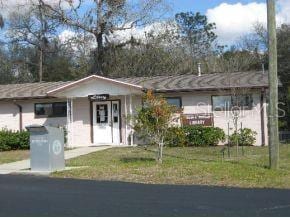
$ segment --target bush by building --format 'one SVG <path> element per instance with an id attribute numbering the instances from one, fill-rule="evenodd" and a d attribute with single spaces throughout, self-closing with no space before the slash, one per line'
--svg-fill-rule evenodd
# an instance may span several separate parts
<path id="1" fill-rule="evenodd" d="M 29 133 L 26 131 L 14 131 L 5 129 L 1 129 L 3 130 L 0 130 L 0 151 L 16 150 L 20 150 L 29 149 Z"/>
<path id="2" fill-rule="evenodd" d="M 180 127 L 173 127 L 169 128 L 165 138 L 165 144 L 170 147 L 181 147 L 188 146 L 187 137 L 185 129 Z"/>
<path id="3" fill-rule="evenodd" d="M 225 134 L 223 130 L 221 128 L 215 127 L 207 127 L 199 125 L 190 126 L 188 125 L 189 126 L 179 127 L 173 127 L 168 131 L 166 139 L 166 144 L 169 146 L 215 146 L 219 144 L 220 142 L 224 142 L 225 138 Z"/>

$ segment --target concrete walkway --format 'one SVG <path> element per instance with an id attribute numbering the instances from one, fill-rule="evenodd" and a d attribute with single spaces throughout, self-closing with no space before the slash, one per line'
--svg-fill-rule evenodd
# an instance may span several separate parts
<path id="1" fill-rule="evenodd" d="M 0 165 L 0 174 L 7 174 L 21 172 L 22 170 L 26 170 L 30 168 L 30 159 L 25 159 L 27 160 L 18 161 L 10 163 L 8 163 Z M 97 146 L 95 147 L 80 147 L 73 149 L 65 151 L 65 160 L 71 159 L 79 156 L 88 154 L 94 152 L 103 150 L 114 147 L 112 146 Z"/>

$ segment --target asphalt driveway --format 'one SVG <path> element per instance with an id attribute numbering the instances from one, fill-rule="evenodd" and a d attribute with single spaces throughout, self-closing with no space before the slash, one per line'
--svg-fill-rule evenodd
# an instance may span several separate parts
<path id="1" fill-rule="evenodd" d="M 117 182 L 104 182 L 83 180 L 67 179 L 58 179 L 42 177 L 15 175 L 0 175 L 0 216 L 290 216 L 290 190 L 260 189 L 246 189 L 202 186 L 155 185 L 151 185 Z"/>

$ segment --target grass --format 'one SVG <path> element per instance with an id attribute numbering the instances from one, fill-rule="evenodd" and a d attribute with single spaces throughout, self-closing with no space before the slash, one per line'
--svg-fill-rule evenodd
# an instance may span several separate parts
<path id="1" fill-rule="evenodd" d="M 281 145 L 280 150 L 280 170 L 272 170 L 268 169 L 268 147 L 245 147 L 245 155 L 240 155 L 238 159 L 235 155 L 235 149 L 231 148 L 232 157 L 223 159 L 221 153 L 221 147 L 210 147 L 164 148 L 164 154 L 163 163 L 158 165 L 155 161 L 155 148 L 150 147 L 146 150 L 142 147 L 120 148 L 113 148 L 106 150 L 93 153 L 67 161 L 67 166 L 85 166 L 87 167 L 55 173 L 51 176 L 58 177 L 68 177 L 88 179 L 124 181 L 145 183 L 158 184 L 196 184 L 225 186 L 248 187 L 290 188 L 290 146 L 286 145 Z"/>
<path id="2" fill-rule="evenodd" d="M 8 163 L 21 160 L 28 159 L 29 157 L 29 150 L 14 150 L 12 151 L 6 151 L 0 152 L 0 164 Z"/>

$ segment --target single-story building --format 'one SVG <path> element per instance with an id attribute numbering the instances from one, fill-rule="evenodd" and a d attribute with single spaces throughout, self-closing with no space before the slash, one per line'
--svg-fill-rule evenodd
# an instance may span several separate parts
<path id="1" fill-rule="evenodd" d="M 189 74 L 183 75 L 146 77 L 124 78 L 112 79 L 94 75 L 72 82 L 48 82 L 0 85 L 0 129 L 5 128 L 13 130 L 21 130 L 32 124 L 59 126 L 65 127 L 67 131 L 68 147 L 113 144 L 123 145 L 134 144 L 134 137 L 130 137 L 133 133 L 129 122 L 126 118 L 129 114 L 133 114 L 137 108 L 142 106 L 142 95 L 149 89 L 166 98 L 170 104 L 173 104 L 183 109 L 183 115 L 190 124 L 212 125 L 224 129 L 225 133 L 234 131 L 233 116 L 238 116 L 238 125 L 244 128 L 250 128 L 257 132 L 256 145 L 268 145 L 266 105 L 266 95 L 268 87 L 268 72 L 236 72 L 234 73 L 218 73 L 199 75 L 200 76 Z"/>

